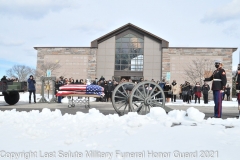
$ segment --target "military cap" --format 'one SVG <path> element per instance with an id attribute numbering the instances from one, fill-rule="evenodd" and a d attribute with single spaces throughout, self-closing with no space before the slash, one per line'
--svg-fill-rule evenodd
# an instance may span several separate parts
<path id="1" fill-rule="evenodd" d="M 215 60 L 215 64 L 218 63 L 218 64 L 223 63 L 219 60 Z"/>

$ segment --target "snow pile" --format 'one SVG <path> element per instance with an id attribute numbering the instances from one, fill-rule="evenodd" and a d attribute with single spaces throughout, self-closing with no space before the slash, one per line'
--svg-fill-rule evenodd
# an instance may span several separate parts
<path id="1" fill-rule="evenodd" d="M 216 158 L 216 156 L 221 156 L 221 159 L 227 159 L 230 154 L 232 159 L 239 157 L 233 155 L 240 146 L 240 140 L 235 138 L 239 136 L 240 130 L 239 119 L 229 119 L 225 120 L 221 119 L 211 118 L 204 120 L 204 114 L 194 108 L 190 108 L 186 111 L 173 110 L 167 114 L 162 108 L 157 107 L 153 107 L 148 115 L 138 115 L 135 111 L 120 117 L 116 114 L 110 115 L 104 115 L 94 108 L 89 110 L 89 113 L 78 112 L 74 115 L 68 114 L 62 115 L 60 110 L 51 111 L 45 108 L 40 112 L 35 110 L 28 112 L 18 112 L 14 109 L 9 111 L 0 111 L 0 135 L 1 149 L 6 152 L 36 151 L 37 155 L 37 159 L 43 159 L 43 153 L 53 152 L 54 156 L 50 159 L 74 159 L 73 154 L 82 154 L 82 159 L 100 159 L 99 154 L 109 153 L 104 159 L 140 159 L 134 154 L 134 157 L 126 157 L 125 152 L 137 153 L 138 152 L 143 154 L 143 159 L 161 158 L 159 154 L 163 152 L 168 155 L 167 159 L 180 159 L 176 154 L 176 150 L 180 152 L 198 152 L 198 157 L 202 150 L 213 150 Z M 95 156 L 89 156 L 93 151 Z M 191 157 L 187 159 L 196 159 L 196 157 Z M 7 159 L 2 152 L 3 158 Z M 27 158 L 18 158 L 22 160 Z"/>
<path id="2" fill-rule="evenodd" d="M 203 121 L 205 116 L 205 114 L 201 112 L 197 109 L 192 107 L 191 107 L 187 109 L 187 112 L 189 119 L 199 122 Z"/>

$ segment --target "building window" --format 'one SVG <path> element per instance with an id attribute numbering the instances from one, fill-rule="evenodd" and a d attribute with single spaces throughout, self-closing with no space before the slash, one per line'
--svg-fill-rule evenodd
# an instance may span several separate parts
<path id="1" fill-rule="evenodd" d="M 132 34 L 128 34 L 120 38 L 116 39 L 115 61 L 115 70 L 128 71 L 143 71 L 143 65 L 144 41 L 143 39 L 139 38 Z"/>

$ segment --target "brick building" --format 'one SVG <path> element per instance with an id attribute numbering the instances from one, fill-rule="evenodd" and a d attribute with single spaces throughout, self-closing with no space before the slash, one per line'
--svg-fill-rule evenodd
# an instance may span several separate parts
<path id="1" fill-rule="evenodd" d="M 114 79 L 119 80 L 123 77 L 138 80 L 142 77 L 148 80 L 154 79 L 155 80 L 161 80 L 163 77 L 170 81 L 176 79 L 178 83 L 183 83 L 185 80 L 184 73 L 184 69 L 190 64 L 193 59 L 199 58 L 203 58 L 215 60 L 217 59 L 222 60 L 228 77 L 228 83 L 231 87 L 232 57 L 232 53 L 238 49 L 236 48 L 229 48 L 221 47 L 223 48 L 205 47 L 169 47 L 169 42 L 155 35 L 132 24 L 129 23 L 91 42 L 91 47 L 34 47 L 37 51 L 37 70 L 40 70 L 41 65 L 48 62 L 55 63 L 59 63 L 61 67 L 53 71 L 51 75 L 58 77 L 63 76 L 68 78 L 73 77 L 73 79 L 94 79 L 103 76 L 107 79 Z"/>

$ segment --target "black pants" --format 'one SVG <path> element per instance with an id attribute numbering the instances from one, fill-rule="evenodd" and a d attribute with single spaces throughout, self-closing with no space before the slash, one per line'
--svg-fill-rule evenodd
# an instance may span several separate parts
<path id="1" fill-rule="evenodd" d="M 112 92 L 107 92 L 106 97 L 106 103 L 110 97 L 110 100 L 112 100 Z"/>
<path id="2" fill-rule="evenodd" d="M 171 99 L 172 103 L 173 101 L 176 102 L 176 95 L 172 95 Z"/>
<path id="3" fill-rule="evenodd" d="M 192 97 L 190 94 L 188 97 L 188 102 L 187 100 L 188 104 L 190 101 L 191 103 Z"/>
<path id="4" fill-rule="evenodd" d="M 204 104 L 208 104 L 208 94 L 203 94 Z"/>
<path id="5" fill-rule="evenodd" d="M 189 96 L 187 95 L 183 95 L 183 102 L 189 102 Z"/>
<path id="6" fill-rule="evenodd" d="M 198 102 L 200 105 L 200 97 L 197 97 L 195 94 L 195 104 L 197 101 L 198 98 Z"/>
<path id="7" fill-rule="evenodd" d="M 227 101 L 230 101 L 230 94 L 227 94 Z"/>
<path id="8" fill-rule="evenodd" d="M 33 92 L 34 101 L 36 104 L 36 99 L 35 90 L 29 90 L 29 103 L 31 103 L 31 96 Z"/>
<path id="9" fill-rule="evenodd" d="M 182 98 L 182 93 L 179 94 L 180 98 L 181 100 Z"/>

